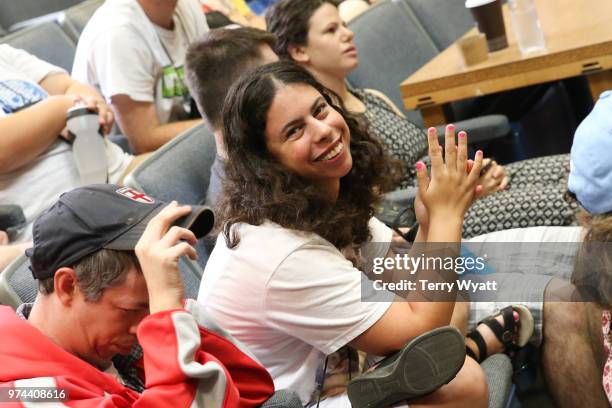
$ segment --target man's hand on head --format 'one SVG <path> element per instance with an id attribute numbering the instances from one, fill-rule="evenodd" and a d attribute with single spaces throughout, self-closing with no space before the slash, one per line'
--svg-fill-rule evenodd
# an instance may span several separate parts
<path id="1" fill-rule="evenodd" d="M 159 311 L 182 308 L 184 300 L 184 289 L 178 265 L 180 256 L 186 255 L 195 260 L 197 256 L 194 246 L 198 240 L 190 230 L 172 225 L 175 221 L 191 212 L 191 206 L 179 206 L 176 202 L 172 202 L 161 211 L 150 221 L 136 246 L 135 251 L 140 263 L 147 285 L 149 296 L 150 312 L 154 313 Z"/>

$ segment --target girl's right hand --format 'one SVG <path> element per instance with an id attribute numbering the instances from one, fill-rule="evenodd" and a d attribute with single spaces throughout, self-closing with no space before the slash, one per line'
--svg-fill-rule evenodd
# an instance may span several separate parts
<path id="1" fill-rule="evenodd" d="M 479 198 L 483 197 L 496 192 L 504 190 L 508 185 L 509 179 L 506 173 L 506 169 L 491 158 L 485 158 L 483 161 L 483 167 L 481 171 L 481 175 L 479 181 L 483 188 L 482 194 Z"/>
<path id="2" fill-rule="evenodd" d="M 459 132 L 458 147 L 455 143 L 455 129 L 453 125 L 447 125 L 445 133 L 445 141 L 444 156 L 438 141 L 437 133 L 435 128 L 428 128 L 429 155 L 431 160 L 431 176 L 429 176 L 425 166 L 422 162 L 417 163 L 417 176 L 420 197 L 428 211 L 431 221 L 435 218 L 449 221 L 459 219 L 462 224 L 464 214 L 482 189 L 478 184 L 483 157 L 482 151 L 477 151 L 473 164 L 468 165 L 467 150 L 467 136 L 465 132 Z"/>

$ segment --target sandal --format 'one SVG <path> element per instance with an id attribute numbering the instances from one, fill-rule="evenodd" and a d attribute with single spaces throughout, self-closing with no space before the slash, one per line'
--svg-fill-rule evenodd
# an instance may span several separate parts
<path id="1" fill-rule="evenodd" d="M 511 353 L 526 345 L 533 333 L 534 329 L 534 320 L 532 315 L 528 308 L 523 305 L 512 305 L 502 309 L 497 313 L 486 318 L 476 325 L 484 324 L 489 328 L 504 347 L 505 353 Z M 466 354 L 479 363 L 489 357 L 486 342 L 478 330 L 475 328 L 466 335 L 475 343 L 479 353 L 478 359 L 472 349 L 466 346 Z M 495 318 L 501 314 L 503 317 L 504 325 L 502 326 Z M 519 316 L 518 324 L 515 322 L 513 314 L 516 310 Z"/>
<path id="2" fill-rule="evenodd" d="M 377 367 L 353 380 L 348 384 L 347 392 L 352 408 L 372 408 L 387 407 L 399 401 L 403 401 L 429 394 L 453 379 L 464 364 L 465 358 L 465 343 L 464 338 L 458 330 L 449 326 L 445 326 L 425 333 L 409 341 L 401 350 L 381 361 Z"/>

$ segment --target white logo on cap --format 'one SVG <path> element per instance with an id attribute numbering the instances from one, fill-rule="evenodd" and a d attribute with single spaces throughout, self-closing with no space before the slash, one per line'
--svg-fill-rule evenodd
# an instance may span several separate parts
<path id="1" fill-rule="evenodd" d="M 117 193 L 126 197 L 134 201 L 146 204 L 151 204 L 156 203 L 154 199 L 138 191 L 128 187 L 124 187 L 116 191 Z"/>

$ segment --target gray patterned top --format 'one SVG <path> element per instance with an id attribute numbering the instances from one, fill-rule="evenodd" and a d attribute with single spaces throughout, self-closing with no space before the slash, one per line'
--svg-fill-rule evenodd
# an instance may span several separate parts
<path id="1" fill-rule="evenodd" d="M 419 161 L 424 161 L 428 164 L 427 151 L 428 147 L 426 131 L 415 124 L 400 116 L 381 98 L 362 89 L 354 89 L 350 91 L 365 104 L 366 108 L 364 115 L 368 123 L 370 131 L 382 140 L 391 156 L 404 162 L 407 167 L 407 173 L 401 184 L 403 188 L 416 185 L 416 179 L 415 164 Z"/>

